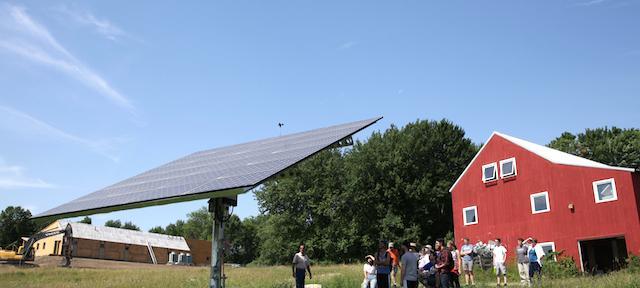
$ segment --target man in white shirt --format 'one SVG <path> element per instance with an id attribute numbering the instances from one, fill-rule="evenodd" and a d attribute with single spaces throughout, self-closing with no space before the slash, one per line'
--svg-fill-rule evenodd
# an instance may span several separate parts
<path id="1" fill-rule="evenodd" d="M 405 243 L 402 247 L 404 253 L 401 257 L 400 261 L 401 269 L 401 282 L 405 288 L 418 288 L 418 255 L 411 244 L 408 248 Z"/>
<path id="2" fill-rule="evenodd" d="M 507 250 L 502 244 L 500 238 L 495 238 L 495 246 L 492 251 L 493 257 L 493 261 L 495 272 L 496 272 L 497 286 L 501 286 L 500 276 L 502 275 L 503 281 L 503 285 L 507 287 L 507 275 L 505 262 L 507 258 L 506 253 L 507 255 Z"/>
<path id="3" fill-rule="evenodd" d="M 310 280 L 312 276 L 310 268 L 310 261 L 305 252 L 305 246 L 302 242 L 299 246 L 299 252 L 294 255 L 292 264 L 293 276 L 296 280 L 296 288 L 304 288 L 305 282 L 306 271 L 308 271 Z"/>

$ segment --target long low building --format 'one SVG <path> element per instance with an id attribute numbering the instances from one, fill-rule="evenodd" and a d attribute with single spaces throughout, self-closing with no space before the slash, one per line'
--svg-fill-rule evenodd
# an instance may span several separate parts
<path id="1" fill-rule="evenodd" d="M 71 240 L 72 256 L 77 257 L 147 263 L 154 263 L 154 257 L 157 264 L 166 264 L 169 260 L 169 253 L 173 252 L 177 254 L 184 253 L 190 253 L 190 249 L 185 239 L 179 236 L 175 236 L 117 228 L 91 225 L 82 223 L 56 221 L 43 229 L 43 231 L 61 230 L 70 225 L 72 233 Z M 40 240 L 34 243 L 34 256 L 63 255 L 62 247 L 64 237 L 62 234 Z"/>

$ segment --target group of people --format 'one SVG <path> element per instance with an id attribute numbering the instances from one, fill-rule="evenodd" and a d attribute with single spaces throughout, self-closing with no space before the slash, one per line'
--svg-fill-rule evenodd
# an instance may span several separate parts
<path id="1" fill-rule="evenodd" d="M 398 250 L 392 242 L 387 245 L 385 241 L 380 241 L 378 250 L 374 255 L 366 255 L 363 271 L 364 277 L 362 288 L 388 288 L 392 287 L 417 288 L 420 282 L 424 287 L 433 288 L 440 288 L 461 287 L 459 276 L 464 275 L 465 286 L 476 286 L 473 272 L 474 260 L 478 249 L 465 238 L 459 250 L 453 241 L 436 240 L 434 246 L 426 245 L 418 252 L 416 243 L 403 243 Z M 526 239 L 518 239 L 515 258 L 519 272 L 521 286 L 529 286 L 536 284 L 542 287 L 542 265 L 545 252 L 533 237 Z M 507 248 L 502 244 L 501 239 L 496 238 L 490 246 L 497 286 L 507 286 Z"/>
<path id="2" fill-rule="evenodd" d="M 463 238 L 463 244 L 459 250 L 453 241 L 436 240 L 434 245 L 426 245 L 418 252 L 416 244 L 407 242 L 400 245 L 399 249 L 392 243 L 380 240 L 377 252 L 373 255 L 366 255 L 363 269 L 364 277 L 362 288 L 417 288 L 420 282 L 426 288 L 446 288 L 461 287 L 459 277 L 463 273 L 466 286 L 475 286 L 475 282 L 473 270 L 475 257 L 478 253 L 477 246 L 470 243 L 468 238 Z M 516 261 L 520 278 L 520 284 L 524 286 L 535 284 L 542 287 L 542 267 L 545 253 L 535 238 L 520 239 L 515 247 Z M 501 238 L 496 238 L 490 246 L 497 286 L 507 286 L 507 249 L 502 243 Z M 312 278 L 309 258 L 305 253 L 305 244 L 300 244 L 298 253 L 293 256 L 292 275 L 296 280 L 296 288 L 304 288 L 306 273 Z"/>

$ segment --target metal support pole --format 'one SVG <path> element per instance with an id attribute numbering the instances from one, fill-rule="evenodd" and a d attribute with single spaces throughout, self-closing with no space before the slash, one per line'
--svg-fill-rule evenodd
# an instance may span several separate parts
<path id="1" fill-rule="evenodd" d="M 222 198 L 213 198 L 209 200 L 209 211 L 213 217 L 212 239 L 211 262 L 210 288 L 223 288 L 222 283 L 222 264 L 223 242 L 223 221 L 226 213 L 224 212 L 229 208 L 224 205 Z"/>

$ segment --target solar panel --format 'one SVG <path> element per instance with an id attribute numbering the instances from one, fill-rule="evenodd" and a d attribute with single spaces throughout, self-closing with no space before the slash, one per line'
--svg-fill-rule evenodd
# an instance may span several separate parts
<path id="1" fill-rule="evenodd" d="M 291 166 L 333 145 L 380 120 L 380 117 L 355 122 L 240 144 L 197 152 L 145 172 L 34 216 L 33 218 L 58 218 L 78 216 L 187 201 L 240 194 L 254 187 Z"/>

